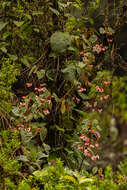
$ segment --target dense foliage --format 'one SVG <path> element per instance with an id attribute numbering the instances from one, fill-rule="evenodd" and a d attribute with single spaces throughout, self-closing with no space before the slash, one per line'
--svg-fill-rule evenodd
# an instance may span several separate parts
<path id="1" fill-rule="evenodd" d="M 127 131 L 125 126 L 127 125 L 126 103 L 126 74 L 127 68 L 126 63 L 127 59 L 126 50 L 127 7 L 126 2 L 122 0 L 110 2 L 105 0 L 89 0 L 85 1 L 79 0 L 22 0 L 10 1 L 2 0 L 0 3 L 0 57 L 1 61 L 0 78 L 0 170 L 0 188 L 7 190 L 16 189 L 21 190 L 26 189 L 32 189 L 36 190 L 43 189 L 48 190 L 57 189 L 91 189 L 125 189 L 127 185 L 127 169 L 125 157 L 127 152 Z M 120 160 L 124 162 L 119 165 Z"/>

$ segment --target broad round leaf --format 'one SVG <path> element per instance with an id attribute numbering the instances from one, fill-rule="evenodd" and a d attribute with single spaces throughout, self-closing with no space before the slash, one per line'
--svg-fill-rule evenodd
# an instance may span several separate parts
<path id="1" fill-rule="evenodd" d="M 66 49 L 70 46 L 71 42 L 71 36 L 67 33 L 65 33 L 57 31 L 57 32 L 54 33 L 51 37 L 50 41 L 52 50 L 56 52 L 57 53 L 62 53 L 66 50 L 68 50 Z"/>

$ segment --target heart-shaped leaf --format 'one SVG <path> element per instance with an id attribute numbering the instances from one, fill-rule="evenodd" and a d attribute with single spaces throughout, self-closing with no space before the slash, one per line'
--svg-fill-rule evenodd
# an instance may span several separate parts
<path id="1" fill-rule="evenodd" d="M 47 135 L 47 128 L 46 127 L 42 127 L 40 133 L 40 138 L 42 142 L 44 141 Z"/>
<path id="2" fill-rule="evenodd" d="M 7 22 L 0 22 L 0 31 L 9 23 Z"/>

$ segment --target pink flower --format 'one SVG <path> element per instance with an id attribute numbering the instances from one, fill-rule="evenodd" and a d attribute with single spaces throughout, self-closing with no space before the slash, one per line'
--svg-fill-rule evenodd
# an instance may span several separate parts
<path id="1" fill-rule="evenodd" d="M 43 110 L 43 113 L 46 115 L 50 114 L 49 110 Z"/>
<path id="2" fill-rule="evenodd" d="M 91 86 L 92 84 L 92 83 L 88 81 L 88 86 Z"/>
<path id="3" fill-rule="evenodd" d="M 32 131 L 31 130 L 31 128 L 29 127 L 25 130 L 28 132 Z"/>
<path id="4" fill-rule="evenodd" d="M 97 89 L 99 90 L 99 92 L 103 93 L 104 91 L 104 89 L 102 88 Z"/>
<path id="5" fill-rule="evenodd" d="M 88 143 L 90 142 L 90 139 L 88 137 L 84 136 L 80 136 L 80 138 L 84 141 Z"/>
<path id="6" fill-rule="evenodd" d="M 89 133 L 94 133 L 94 131 L 95 130 L 91 129 L 90 128 Z"/>
<path id="7" fill-rule="evenodd" d="M 45 102 L 46 100 L 47 99 L 42 99 L 44 98 L 40 99 L 40 101 Z"/>
<path id="8" fill-rule="evenodd" d="M 51 104 L 51 100 L 47 100 L 49 104 Z"/>
<path id="9" fill-rule="evenodd" d="M 107 39 L 108 42 L 112 42 L 112 39 Z"/>
<path id="10" fill-rule="evenodd" d="M 104 97 L 105 100 L 109 98 L 109 95 L 107 95 L 105 96 Z"/>
<path id="11" fill-rule="evenodd" d="M 118 185 L 120 186 L 121 185 L 120 180 L 117 180 Z"/>
<path id="12" fill-rule="evenodd" d="M 96 89 L 97 90 L 101 89 L 100 88 L 97 84 Z"/>
<path id="13" fill-rule="evenodd" d="M 102 109 L 98 109 L 98 112 L 101 113 L 102 111 Z"/>
<path id="14" fill-rule="evenodd" d="M 106 85 L 110 84 L 110 81 L 104 81 L 105 86 Z"/>
<path id="15" fill-rule="evenodd" d="M 81 92 L 86 91 L 86 88 L 81 88 L 77 91 Z"/>
<path id="16" fill-rule="evenodd" d="M 22 96 L 23 99 L 27 98 L 25 97 L 27 96 Z"/>
<path id="17" fill-rule="evenodd" d="M 85 102 L 86 107 L 89 107 L 89 102 L 87 102 L 89 101 Z"/>
<path id="18" fill-rule="evenodd" d="M 80 150 L 84 150 L 83 149 L 82 145 L 78 145 L 78 149 Z"/>
<path id="19" fill-rule="evenodd" d="M 84 155 L 90 157 L 91 157 L 91 155 L 86 148 L 85 150 L 84 148 Z"/>
<path id="20" fill-rule="evenodd" d="M 37 132 L 40 133 L 41 129 L 42 128 L 37 128 Z"/>
<path id="21" fill-rule="evenodd" d="M 98 106 L 97 105 L 97 102 L 94 102 L 94 107 Z"/>
<path id="22" fill-rule="evenodd" d="M 20 105 L 23 106 L 27 106 L 28 104 L 28 102 L 20 102 Z"/>
<path id="23" fill-rule="evenodd" d="M 95 109 L 92 109 L 92 112 L 95 112 Z"/>
<path id="24" fill-rule="evenodd" d="M 91 152 L 91 150 L 88 146 L 87 150 Z"/>
<path id="25" fill-rule="evenodd" d="M 85 55 L 83 56 L 89 56 L 89 53 L 87 52 L 83 54 Z"/>
<path id="26" fill-rule="evenodd" d="M 80 102 L 80 99 L 76 97 L 72 97 L 73 102 L 75 100 L 77 104 Z"/>
<path id="27" fill-rule="evenodd" d="M 125 175 L 122 176 L 124 181 L 125 180 L 127 179 L 127 176 Z"/>
<path id="28" fill-rule="evenodd" d="M 80 101 L 80 99 L 76 97 L 75 100 L 78 104 Z"/>
<path id="29" fill-rule="evenodd" d="M 90 145 L 90 148 L 94 148 L 95 146 L 94 145 Z"/>
<path id="30" fill-rule="evenodd" d="M 96 141 L 95 143 L 95 146 L 98 147 L 99 147 L 99 145 Z"/>
<path id="31" fill-rule="evenodd" d="M 100 177 L 104 178 L 104 174 L 100 174 Z"/>
<path id="32" fill-rule="evenodd" d="M 44 87 L 40 88 L 35 88 L 35 90 L 37 90 L 39 92 L 43 92 L 47 89 Z"/>
<path id="33" fill-rule="evenodd" d="M 19 127 L 24 127 L 24 125 L 20 123 L 16 126 Z"/>
<path id="34" fill-rule="evenodd" d="M 110 35 L 110 32 L 108 31 L 105 32 L 107 33 L 105 34 Z"/>
<path id="35" fill-rule="evenodd" d="M 103 99 L 102 95 L 100 98 L 101 102 Z"/>
<path id="36" fill-rule="evenodd" d="M 88 58 L 84 57 L 83 58 L 84 63 L 85 62 L 89 61 Z"/>
<path id="37" fill-rule="evenodd" d="M 91 154 L 88 152 L 86 155 L 86 156 L 91 157 Z"/>
<path id="38" fill-rule="evenodd" d="M 92 106 L 92 104 L 89 104 L 90 109 Z"/>
<path id="39" fill-rule="evenodd" d="M 89 65 L 89 68 L 93 68 L 93 65 Z"/>
<path id="40" fill-rule="evenodd" d="M 101 137 L 99 133 L 98 132 L 94 132 L 94 136 L 97 138 L 100 138 Z"/>
<path id="41" fill-rule="evenodd" d="M 99 159 L 99 155 L 93 155 L 91 158 L 91 160 L 94 160 Z"/>
<path id="42" fill-rule="evenodd" d="M 27 88 L 28 87 L 31 87 L 32 85 L 32 83 L 26 83 Z"/>
<path id="43" fill-rule="evenodd" d="M 40 92 L 42 92 L 46 91 L 46 88 L 45 87 L 41 88 L 38 88 L 39 93 Z"/>
<path id="44" fill-rule="evenodd" d="M 85 143 L 85 146 L 88 146 L 89 144 L 90 143 Z"/>
<path id="45" fill-rule="evenodd" d="M 38 96 L 36 94 L 35 98 L 37 102 L 38 99 Z"/>
<path id="46" fill-rule="evenodd" d="M 97 90 L 102 93 L 103 91 L 104 93 L 104 89 L 99 87 L 100 86 L 96 86 L 96 90 Z"/>

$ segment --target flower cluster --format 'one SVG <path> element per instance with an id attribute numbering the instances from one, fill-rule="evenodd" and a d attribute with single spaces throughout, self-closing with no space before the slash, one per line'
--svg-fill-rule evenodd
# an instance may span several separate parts
<path id="1" fill-rule="evenodd" d="M 80 99 L 76 97 L 72 97 L 72 100 L 76 102 L 78 104 L 80 101 Z"/>
<path id="2" fill-rule="evenodd" d="M 97 132 L 96 132 L 92 129 L 90 130 L 88 131 L 90 132 L 88 132 L 90 136 L 93 135 L 91 136 L 95 137 L 96 140 L 94 140 L 94 138 L 90 138 L 88 136 L 84 135 L 80 136 L 81 141 L 82 140 L 81 144 L 78 145 L 78 149 L 83 151 L 83 153 L 85 157 L 89 157 L 92 161 L 94 161 L 98 159 L 99 159 L 99 155 L 97 154 L 95 154 L 95 150 L 99 147 L 99 143 L 96 141 L 100 138 L 100 134 Z"/>
<path id="3" fill-rule="evenodd" d="M 24 128 L 26 131 L 30 132 L 31 130 L 30 121 L 35 117 L 39 115 L 44 117 L 45 116 L 50 114 L 50 110 L 52 105 L 52 100 L 54 97 L 55 96 L 51 95 L 50 94 L 46 87 L 42 86 L 44 87 L 38 87 L 34 88 L 35 91 L 33 95 L 32 93 L 26 96 L 23 96 L 20 103 L 19 104 L 19 109 L 22 114 L 21 120 L 20 118 L 20 122 L 17 126 L 18 129 Z M 26 85 L 28 88 L 33 87 L 33 84 L 31 83 L 26 83 Z M 30 116 L 27 114 L 30 113 Z"/>
<path id="4" fill-rule="evenodd" d="M 93 47 L 93 51 L 98 53 L 99 55 L 102 51 L 103 52 L 109 48 L 107 46 L 103 46 L 103 44 L 97 44 Z"/>
<path id="5" fill-rule="evenodd" d="M 86 88 L 84 88 L 80 85 L 78 85 L 78 92 L 82 92 L 86 91 Z"/>

